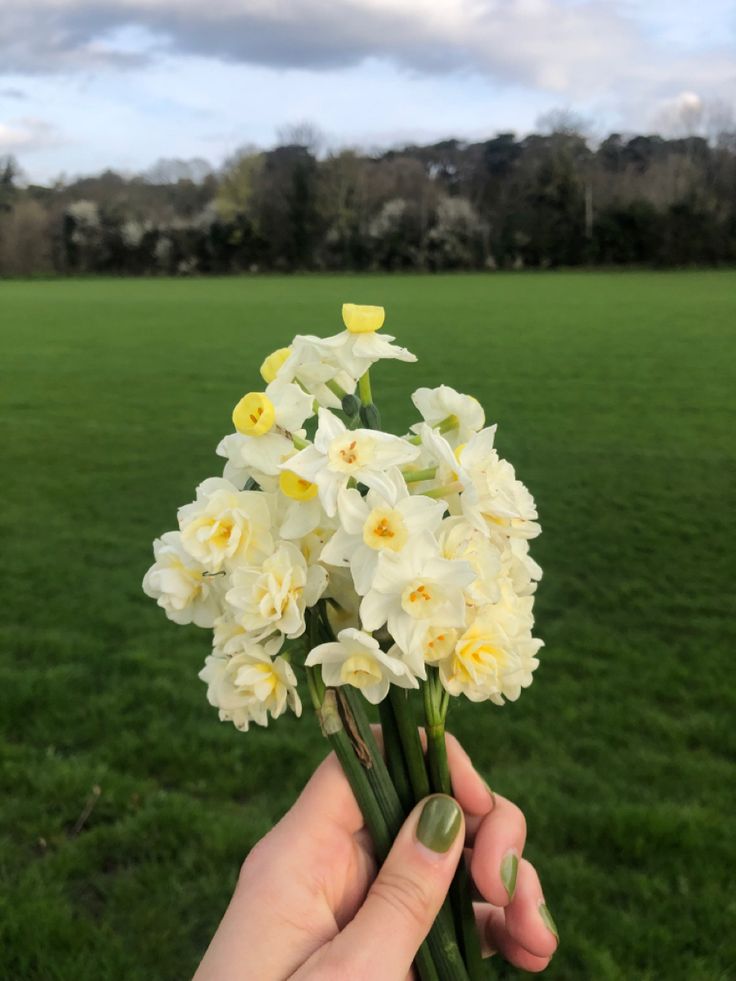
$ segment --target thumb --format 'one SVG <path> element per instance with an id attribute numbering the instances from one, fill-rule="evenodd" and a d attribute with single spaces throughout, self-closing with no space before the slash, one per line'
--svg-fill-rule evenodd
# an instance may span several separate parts
<path id="1" fill-rule="evenodd" d="M 331 944 L 328 959 L 339 970 L 336 975 L 358 979 L 381 978 L 387 981 L 406 978 L 419 947 L 427 935 L 445 899 L 463 849 L 464 814 L 454 798 L 443 795 L 434 795 L 419 803 L 406 819 L 383 866 L 368 893 L 363 905 L 354 918 Z"/>

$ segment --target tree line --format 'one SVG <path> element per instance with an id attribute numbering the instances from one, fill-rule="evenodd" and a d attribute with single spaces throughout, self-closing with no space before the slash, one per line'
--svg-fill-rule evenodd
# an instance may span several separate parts
<path id="1" fill-rule="evenodd" d="M 736 133 L 668 139 L 655 135 L 611 135 L 593 147 L 580 133 L 564 129 L 520 138 L 505 132 L 483 142 L 445 141 L 370 154 L 351 150 L 321 153 L 304 132 L 270 150 L 243 149 L 216 172 L 203 161 L 162 161 L 147 173 L 128 177 L 114 172 L 43 186 L 25 183 L 13 158 L 0 159 L 0 276 L 62 274 L 175 275 L 304 270 L 451 270 L 627 264 L 663 267 L 736 263 Z"/>

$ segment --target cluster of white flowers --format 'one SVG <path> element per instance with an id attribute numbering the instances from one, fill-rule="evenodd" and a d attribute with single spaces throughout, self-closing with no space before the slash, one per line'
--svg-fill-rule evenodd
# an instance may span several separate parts
<path id="1" fill-rule="evenodd" d="M 383 325 L 384 309 L 344 304 L 345 331 L 333 337 L 296 336 L 290 346 L 272 353 L 260 367 L 266 391 L 246 393 L 232 412 L 235 432 L 224 437 L 216 451 L 226 460 L 223 476 L 207 479 L 197 488 L 195 501 L 178 509 L 179 530 L 168 532 L 154 543 L 155 560 L 142 585 L 175 622 L 214 629 L 213 649 L 200 675 L 221 718 L 246 731 L 252 722 L 262 725 L 286 711 L 302 712 L 293 663 L 304 642 L 307 611 L 318 605 L 337 638 L 310 649 L 303 664 L 320 667 L 325 686 L 355 685 L 374 704 L 384 699 L 391 685 L 417 689 L 432 665 L 449 695 L 463 694 L 473 701 L 515 699 L 531 682 L 542 642 L 532 636 L 534 592 L 542 571 L 529 554 L 529 540 L 540 533 L 534 499 L 494 447 L 495 426 L 487 427 L 480 402 L 447 386 L 418 389 L 411 398 L 420 418 L 403 437 L 361 426 L 372 419 L 367 370 L 381 359 L 417 360 L 378 330 Z"/>

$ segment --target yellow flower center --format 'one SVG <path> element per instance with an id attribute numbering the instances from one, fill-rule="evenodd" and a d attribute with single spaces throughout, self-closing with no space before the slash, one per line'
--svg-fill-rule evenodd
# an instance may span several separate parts
<path id="1" fill-rule="evenodd" d="M 288 346 L 275 351 L 265 358 L 260 368 L 260 372 L 263 379 L 268 384 L 275 380 L 280 369 L 291 354 L 291 350 Z"/>
<path id="2" fill-rule="evenodd" d="M 436 628 L 434 627 L 429 629 L 425 642 L 424 656 L 427 663 L 436 663 L 446 658 L 453 652 L 457 639 L 457 630 L 450 628 Z"/>
<path id="3" fill-rule="evenodd" d="M 233 422 L 238 432 L 250 436 L 260 436 L 270 431 L 275 422 L 275 410 L 272 402 L 264 393 L 252 392 L 245 395 L 236 406 L 232 415 Z"/>
<path id="4" fill-rule="evenodd" d="M 308 501 L 314 499 L 318 492 L 318 488 L 316 484 L 300 477 L 291 471 L 285 470 L 280 472 L 279 481 L 279 487 L 284 495 L 294 500 L 302 502 Z"/>
<path id="5" fill-rule="evenodd" d="M 362 688 L 380 681 L 382 677 L 380 667 L 374 659 L 367 655 L 356 654 L 346 659 L 341 667 L 340 676 L 342 682 L 358 688 Z"/>
<path id="6" fill-rule="evenodd" d="M 351 465 L 355 463 L 357 459 L 356 446 L 358 441 L 354 440 L 346 447 L 338 451 L 340 457 L 346 464 Z"/>
<path id="7" fill-rule="evenodd" d="M 345 326 L 348 331 L 355 334 L 375 332 L 382 327 L 385 319 L 385 312 L 384 307 L 360 305 L 345 303 L 342 307 L 342 315 Z"/>
<path id="8" fill-rule="evenodd" d="M 402 608 L 409 615 L 417 619 L 425 619 L 431 617 L 439 602 L 439 598 L 432 592 L 432 588 L 427 584 L 420 581 L 416 581 L 407 586 L 403 591 L 401 600 Z"/>
<path id="9" fill-rule="evenodd" d="M 262 676 L 257 683 L 270 693 L 272 693 L 276 687 L 278 682 L 278 678 L 271 665 L 263 664 L 258 664 L 253 666 L 254 671 Z"/>
<path id="10" fill-rule="evenodd" d="M 209 537 L 211 542 L 219 548 L 224 548 L 228 545 L 234 526 L 232 521 L 225 519 L 218 519 L 211 522 L 211 528 Z"/>
<path id="11" fill-rule="evenodd" d="M 491 637 L 481 629 L 471 626 L 461 638 L 457 646 L 453 663 L 452 674 L 463 683 L 477 682 L 484 677 L 492 676 L 495 680 L 499 677 L 507 663 L 508 658 L 504 650 L 496 645 Z"/>
<path id="12" fill-rule="evenodd" d="M 347 432 L 331 442 L 328 452 L 328 457 L 332 469 L 345 473 L 351 473 L 368 463 L 373 455 L 373 441 L 368 437 L 357 437 L 354 433 Z"/>
<path id="13" fill-rule="evenodd" d="M 366 545 L 375 550 L 386 548 L 395 551 L 401 551 L 408 539 L 408 532 L 401 514 L 396 510 L 379 506 L 371 511 L 364 526 L 363 535 L 363 540 Z"/>

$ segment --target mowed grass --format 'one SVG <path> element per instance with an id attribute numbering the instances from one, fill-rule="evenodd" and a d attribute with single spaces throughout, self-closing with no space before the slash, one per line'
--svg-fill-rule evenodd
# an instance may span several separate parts
<path id="1" fill-rule="evenodd" d="M 175 525 L 175 507 L 192 499 L 195 485 L 221 466 L 213 452 L 239 396 L 257 386 L 261 358 L 297 332 L 335 333 L 342 300 L 385 304 L 389 329 L 421 358 L 417 366 L 380 366 L 373 387 L 387 426 L 401 432 L 412 419 L 411 390 L 444 382 L 478 396 L 499 428 L 497 444 L 536 495 L 544 530 L 533 551 L 546 570 L 537 602 L 538 633 L 547 641 L 535 683 L 513 706 L 453 706 L 452 725 L 493 787 L 518 802 L 529 819 L 528 855 L 538 866 L 563 941 L 547 977 L 567 981 L 715 981 L 736 978 L 735 685 L 732 565 L 736 273 L 675 274 L 586 274 L 0 283 L 3 457 L 1 650 L 0 957 L 2 978 L 74 981 L 181 979 L 190 976 L 218 921 L 245 853 L 291 803 L 325 750 L 313 718 L 287 719 L 245 736 L 218 722 L 196 674 L 208 650 L 208 633 L 171 624 L 139 588 L 154 536 Z M 80 821 L 94 786 L 102 791 L 86 821 Z M 498 964 L 491 975 L 517 978 L 518 972 Z"/>

